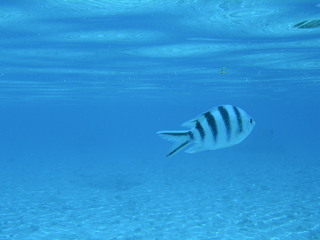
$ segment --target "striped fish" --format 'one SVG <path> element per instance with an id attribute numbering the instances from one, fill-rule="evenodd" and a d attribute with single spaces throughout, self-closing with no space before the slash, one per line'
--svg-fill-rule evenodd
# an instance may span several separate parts
<path id="1" fill-rule="evenodd" d="M 214 150 L 229 147 L 242 142 L 251 132 L 255 125 L 254 121 L 245 111 L 238 107 L 230 105 L 220 105 L 201 115 L 182 124 L 182 126 L 191 128 L 191 130 L 181 131 L 159 131 L 157 134 L 167 140 L 174 142 L 173 149 L 166 155 L 168 157 L 176 153 L 185 147 L 189 146 L 191 147 L 185 151 L 188 153 L 194 153 L 209 150 Z"/>

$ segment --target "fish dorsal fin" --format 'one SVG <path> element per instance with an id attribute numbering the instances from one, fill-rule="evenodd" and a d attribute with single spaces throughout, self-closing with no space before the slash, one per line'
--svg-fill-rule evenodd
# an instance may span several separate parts
<path id="1" fill-rule="evenodd" d="M 192 119 L 187 121 L 181 124 L 181 126 L 191 128 L 195 127 L 196 123 L 198 119 L 199 118 L 194 118 Z"/>
<path id="2" fill-rule="evenodd" d="M 194 128 L 198 121 L 202 121 L 203 119 L 204 114 L 202 114 L 194 118 L 183 123 L 181 126 L 190 128 Z"/>

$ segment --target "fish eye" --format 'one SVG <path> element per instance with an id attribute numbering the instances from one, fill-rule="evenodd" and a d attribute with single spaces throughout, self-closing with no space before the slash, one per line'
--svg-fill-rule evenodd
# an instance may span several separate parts
<path id="1" fill-rule="evenodd" d="M 252 117 L 251 119 L 250 117 L 250 123 L 254 122 L 253 121 Z"/>

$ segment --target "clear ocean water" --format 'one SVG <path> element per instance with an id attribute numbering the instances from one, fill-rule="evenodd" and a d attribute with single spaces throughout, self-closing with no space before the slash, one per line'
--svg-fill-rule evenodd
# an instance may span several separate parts
<path id="1" fill-rule="evenodd" d="M 0 240 L 250 240 L 320 240 L 320 1 L 311 0 L 135 0 L 1 0 L 0 6 Z M 255 119 L 256 127 L 244 142 L 230 148 L 193 154 L 181 152 L 170 158 L 165 157 L 171 145 L 154 134 L 160 130 L 183 130 L 180 124 L 220 104 L 231 104 L 241 107 Z"/>

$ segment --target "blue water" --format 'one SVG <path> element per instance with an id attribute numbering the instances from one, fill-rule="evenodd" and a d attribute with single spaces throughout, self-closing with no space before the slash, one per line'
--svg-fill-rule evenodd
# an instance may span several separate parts
<path id="1" fill-rule="evenodd" d="M 216 0 L 119 0 L 115 1 L 99 0 L 2 0 L 0 4 L 0 234 L 0 240 L 230 240 L 320 240 L 320 23 L 319 19 L 320 3 L 314 0 Z M 220 104 L 231 104 L 241 107 L 255 119 L 256 126 L 245 142 L 230 148 L 193 154 L 181 152 L 171 158 L 165 157 L 171 145 L 154 134 L 160 130 L 181 130 L 180 124 Z"/>

